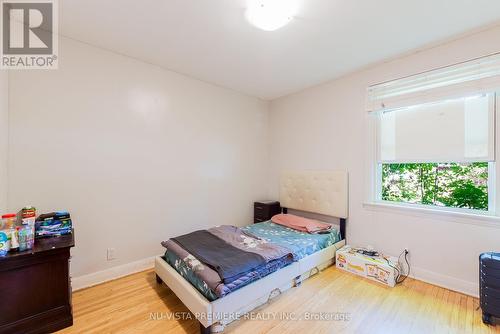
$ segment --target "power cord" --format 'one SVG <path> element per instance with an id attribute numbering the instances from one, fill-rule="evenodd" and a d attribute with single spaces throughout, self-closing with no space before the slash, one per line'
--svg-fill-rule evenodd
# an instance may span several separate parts
<path id="1" fill-rule="evenodd" d="M 409 253 L 409 251 L 405 249 L 399 256 L 398 259 L 398 266 L 396 266 L 392 265 L 388 258 L 384 257 L 388 265 L 396 271 L 395 276 L 395 280 L 396 284 L 400 284 L 404 282 L 409 275 L 410 273 L 410 265 L 407 257 Z M 408 269 L 406 275 L 403 274 L 404 270 L 402 263 L 401 258 L 404 254 L 404 259 L 406 263 L 406 265 Z"/>
<path id="2" fill-rule="evenodd" d="M 387 263 L 391 268 L 395 270 L 395 280 L 396 284 L 401 284 L 407 279 L 410 274 L 411 270 L 410 264 L 408 258 L 409 251 L 406 248 L 398 257 L 397 264 L 396 266 L 392 264 L 388 257 L 384 256 L 373 250 L 360 249 L 355 252 L 363 255 L 373 257 L 377 257 L 385 259 Z M 404 254 L 404 261 L 406 264 L 407 269 L 406 274 L 404 274 L 405 270 L 405 266 L 401 258 Z"/>
<path id="3" fill-rule="evenodd" d="M 389 260 L 389 258 L 385 257 L 384 258 L 389 266 L 394 269 L 397 273 L 395 274 L 395 278 L 396 284 L 398 280 L 401 274 L 401 273 L 400 269 L 396 266 L 393 266 Z"/>
<path id="4" fill-rule="evenodd" d="M 408 256 L 409 252 L 406 248 L 399 256 L 398 259 L 398 263 L 401 267 L 401 269 L 403 269 L 402 260 L 401 262 L 401 257 L 404 253 L 404 259 L 406 263 L 406 265 L 408 269 L 406 275 L 401 275 L 401 271 L 398 275 L 397 280 L 396 278 L 396 283 L 399 284 L 403 283 L 407 278 L 410 275 L 411 269 L 408 259 Z"/>

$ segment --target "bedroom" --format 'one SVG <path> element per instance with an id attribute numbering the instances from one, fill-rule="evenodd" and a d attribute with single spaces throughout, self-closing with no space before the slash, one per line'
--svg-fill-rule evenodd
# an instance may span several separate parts
<path id="1" fill-rule="evenodd" d="M 498 332 L 498 325 L 483 323 L 479 254 L 500 251 L 500 228 L 497 165 L 496 91 L 500 86 L 500 3 L 491 0 L 471 1 L 283 1 L 209 0 L 121 1 L 42 1 L 50 7 L 22 7 L 34 2 L 2 1 L 2 68 L 0 72 L 0 207 L 2 230 L 12 245 L 12 229 L 26 251 L 8 251 L 0 260 L 0 333 L 45 333 L 62 329 L 62 333 L 143 332 L 196 333 L 203 331 L 234 333 L 365 332 L 483 332 Z M 327 223 L 332 233 L 310 235 L 325 242 L 322 250 L 294 260 L 223 297 L 206 297 L 160 257 L 165 254 L 164 241 L 221 225 L 234 225 L 238 234 L 268 221 L 289 208 L 287 226 L 268 222 L 269 226 L 290 231 L 292 222 L 309 228 L 311 221 L 293 220 L 297 216 Z M 338 242 L 399 258 L 401 283 L 392 288 L 336 267 L 336 252 L 344 246 Z M 42 214 L 50 221 L 71 216 L 69 234 L 38 239 L 37 231 L 52 226 L 40 224 Z M 461 203 L 451 200 L 452 185 L 474 173 L 473 195 L 461 196 Z M 419 175 L 424 172 L 442 173 L 440 187 L 430 185 L 430 198 Z M 223 304 L 225 320 L 207 318 Z M 33 50 L 18 52 L 26 40 L 35 40 Z M 35 236 L 32 246 L 24 239 L 32 224 Z M 478 111 L 472 115 L 467 107 L 475 101 Z M 390 183 L 407 177 L 420 182 Z M 240 309 L 229 307 L 232 299 L 241 302 Z M 36 54 L 41 61 L 29 64 L 30 55 Z M 22 12 L 33 16 L 26 26 Z"/>

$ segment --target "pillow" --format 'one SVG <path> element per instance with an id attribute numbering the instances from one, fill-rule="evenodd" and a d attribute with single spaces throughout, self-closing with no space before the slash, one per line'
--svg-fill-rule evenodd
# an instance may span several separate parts
<path id="1" fill-rule="evenodd" d="M 310 233 L 316 233 L 328 231 L 332 229 L 332 225 L 315 220 L 289 214 L 278 214 L 273 216 L 271 220 L 274 223 L 294 229 L 298 231 Z"/>

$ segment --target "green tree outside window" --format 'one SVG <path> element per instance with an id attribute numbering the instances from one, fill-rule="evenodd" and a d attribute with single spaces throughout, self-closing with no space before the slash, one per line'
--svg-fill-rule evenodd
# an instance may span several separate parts
<path id="1" fill-rule="evenodd" d="M 382 200 L 449 207 L 483 210 L 488 210 L 488 163 L 424 163 L 382 164 Z"/>

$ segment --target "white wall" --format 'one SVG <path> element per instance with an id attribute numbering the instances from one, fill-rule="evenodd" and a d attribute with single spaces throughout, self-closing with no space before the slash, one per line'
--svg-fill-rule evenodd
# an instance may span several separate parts
<path id="1" fill-rule="evenodd" d="M 357 245 L 371 245 L 387 253 L 397 255 L 407 246 L 411 252 L 411 261 L 415 275 L 420 278 L 472 294 L 477 294 L 479 252 L 500 249 L 500 223 L 493 227 L 494 223 L 483 226 L 472 221 L 425 216 L 391 211 L 374 211 L 364 207 L 369 180 L 370 144 L 373 139 L 370 134 L 369 119 L 365 109 L 366 87 L 375 83 L 416 73 L 480 56 L 500 51 L 500 26 L 455 41 L 369 68 L 337 80 L 271 102 L 270 122 L 271 168 L 270 175 L 271 197 L 278 197 L 279 172 L 285 169 L 348 169 L 350 176 L 350 216 L 347 229 L 349 243 Z"/>
<path id="2" fill-rule="evenodd" d="M 8 178 L 7 166 L 8 152 L 8 72 L 5 70 L 0 70 L 0 213 L 4 213 L 7 209 L 7 200 Z"/>
<path id="3" fill-rule="evenodd" d="M 9 207 L 13 210 L 28 204 L 36 206 L 41 213 L 62 208 L 71 212 L 76 230 L 76 246 L 73 252 L 72 269 L 73 276 L 88 274 L 162 253 L 161 241 L 173 236 L 222 223 L 241 225 L 251 222 L 253 201 L 266 197 L 268 162 L 268 103 L 177 74 L 152 65 L 63 38 L 60 45 L 60 69 L 51 71 L 14 71 L 10 77 L 10 172 Z M 107 247 L 116 248 L 117 261 L 106 261 Z"/>

